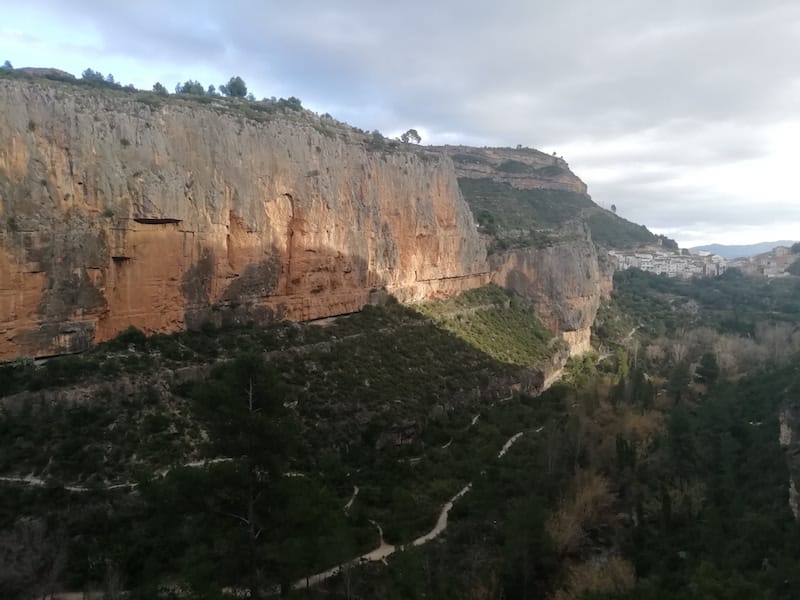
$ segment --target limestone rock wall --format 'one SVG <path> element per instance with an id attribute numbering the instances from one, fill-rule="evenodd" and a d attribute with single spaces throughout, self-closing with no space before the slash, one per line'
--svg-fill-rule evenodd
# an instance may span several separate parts
<path id="1" fill-rule="evenodd" d="M 342 124 L 305 112 L 282 111 L 254 115 L 249 105 L 164 99 L 30 79 L 0 81 L 0 360 L 73 352 L 110 338 L 131 324 L 147 332 L 170 332 L 208 322 L 267 322 L 277 319 L 305 320 L 352 312 L 390 292 L 407 303 L 444 297 L 493 281 L 534 299 L 545 322 L 578 352 L 586 350 L 599 297 L 610 290 L 610 278 L 586 231 L 572 232 L 550 248 L 516 250 L 487 258 L 486 246 L 459 191 L 456 176 L 491 176 L 519 187 L 546 187 L 584 192 L 586 187 L 561 160 L 532 150 L 436 148 L 380 143 Z"/>
<path id="2" fill-rule="evenodd" d="M 0 359 L 69 352 L 109 338 L 131 324 L 149 332 L 177 330 L 209 319 L 265 322 L 276 318 L 309 319 L 359 310 L 380 289 L 411 300 L 447 295 L 488 282 L 485 245 L 478 235 L 470 211 L 460 195 L 451 162 L 444 154 L 417 149 L 371 150 L 366 136 L 306 113 L 285 113 L 257 122 L 218 107 L 175 101 L 154 105 L 138 101 L 133 95 L 39 82 L 1 80 L 0 85 Z"/>
<path id="3" fill-rule="evenodd" d="M 587 231 L 583 227 L 578 235 L 568 235 L 561 241 L 543 248 L 526 248 L 511 250 L 491 257 L 493 283 L 508 288 L 534 301 L 538 314 L 545 325 L 558 334 L 568 343 L 573 354 L 582 354 L 590 349 L 591 330 L 601 299 L 610 295 L 613 274 L 591 240 Z"/>

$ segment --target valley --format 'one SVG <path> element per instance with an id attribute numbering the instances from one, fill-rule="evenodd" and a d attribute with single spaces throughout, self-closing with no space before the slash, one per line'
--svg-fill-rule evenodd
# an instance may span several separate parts
<path id="1" fill-rule="evenodd" d="M 632 268 L 616 272 L 610 253 L 678 245 L 597 205 L 563 159 L 528 148 L 425 147 L 368 133 L 289 102 L 142 92 L 25 75 L 0 72 L 0 382 L 0 596 L 11 598 L 336 598 L 522 600 L 790 599 L 800 591 L 800 527 L 797 522 L 800 279 L 790 273 L 767 279 L 733 268 L 712 277 L 677 279 Z"/>

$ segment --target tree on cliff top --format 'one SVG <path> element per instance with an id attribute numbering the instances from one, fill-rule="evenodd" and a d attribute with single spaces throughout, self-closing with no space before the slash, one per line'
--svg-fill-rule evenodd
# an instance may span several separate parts
<path id="1" fill-rule="evenodd" d="M 417 144 L 421 143 L 422 139 L 417 130 L 412 128 L 407 131 L 400 136 L 400 140 L 404 143 L 408 143 L 411 142 Z"/>
<path id="2" fill-rule="evenodd" d="M 5 70 L 13 70 L 13 68 L 12 64 L 9 60 L 5 60 L 5 61 L 0 69 Z"/>
<path id="3" fill-rule="evenodd" d="M 101 72 L 95 71 L 90 68 L 86 68 L 82 73 L 81 80 L 92 83 L 105 83 L 105 78 Z"/>
<path id="4" fill-rule="evenodd" d="M 183 83 L 178 83 L 175 88 L 175 92 L 180 94 L 205 95 L 206 91 L 204 86 L 198 81 L 188 80 Z"/>
<path id="5" fill-rule="evenodd" d="M 243 98 L 247 96 L 247 87 L 243 79 L 239 76 L 235 76 L 230 78 L 227 84 L 220 84 L 219 91 L 226 96 L 233 97 Z"/>

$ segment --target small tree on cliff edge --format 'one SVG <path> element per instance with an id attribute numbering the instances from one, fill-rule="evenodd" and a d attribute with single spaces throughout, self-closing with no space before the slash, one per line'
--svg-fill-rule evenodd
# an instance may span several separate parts
<path id="1" fill-rule="evenodd" d="M 408 143 L 411 142 L 417 144 L 421 143 L 422 139 L 417 130 L 412 128 L 407 131 L 400 136 L 400 140 L 404 143 Z"/>
<path id="2" fill-rule="evenodd" d="M 222 94 L 231 97 L 243 98 L 247 96 L 247 87 L 243 79 L 239 76 L 235 76 L 230 78 L 227 84 L 220 85 L 219 90 Z"/>

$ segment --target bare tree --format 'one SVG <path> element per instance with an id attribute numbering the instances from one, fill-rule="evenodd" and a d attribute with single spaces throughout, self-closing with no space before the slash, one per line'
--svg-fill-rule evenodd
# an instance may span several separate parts
<path id="1" fill-rule="evenodd" d="M 689 342 L 687 332 L 685 329 L 681 328 L 676 331 L 675 337 L 670 340 L 670 353 L 674 364 L 678 364 L 683 362 L 688 358 L 689 348 Z"/>
<path id="2" fill-rule="evenodd" d="M 769 361 L 776 364 L 782 364 L 791 352 L 792 346 L 792 339 L 795 332 L 795 328 L 792 324 L 786 323 L 777 323 L 771 324 L 759 323 L 756 327 L 755 336 L 757 341 L 763 348 Z"/>

